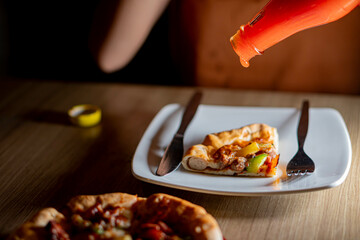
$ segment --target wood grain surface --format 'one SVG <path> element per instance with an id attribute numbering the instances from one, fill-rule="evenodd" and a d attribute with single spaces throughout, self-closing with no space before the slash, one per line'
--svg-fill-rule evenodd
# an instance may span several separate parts
<path id="1" fill-rule="evenodd" d="M 310 99 L 311 107 L 331 107 L 337 109 L 342 115 L 347 125 L 352 143 L 352 164 L 349 175 L 343 184 L 335 188 L 305 193 L 256 197 L 237 197 L 213 195 L 173 189 L 142 182 L 133 177 L 131 171 L 131 161 L 136 148 L 149 123 L 163 106 L 170 103 L 186 104 L 195 88 L 97 83 L 80 83 L 8 80 L 0 83 L 0 236 L 4 238 L 37 211 L 46 206 L 62 207 L 73 195 L 84 194 L 98 194 L 110 192 L 125 192 L 145 197 L 157 192 L 162 192 L 180 197 L 202 206 L 217 219 L 226 239 L 360 239 L 360 180 L 359 176 L 360 168 L 360 97 L 356 96 L 232 90 L 228 89 L 203 88 L 204 95 L 202 103 L 217 105 L 293 107 L 299 107 L 304 98 Z M 66 113 L 71 106 L 82 103 L 97 104 L 103 111 L 103 120 L 100 126 L 85 129 L 73 126 L 69 123 Z"/>

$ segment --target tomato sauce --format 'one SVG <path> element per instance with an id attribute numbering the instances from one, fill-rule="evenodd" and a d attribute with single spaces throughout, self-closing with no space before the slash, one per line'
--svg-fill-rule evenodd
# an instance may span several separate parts
<path id="1" fill-rule="evenodd" d="M 335 21 L 347 14 L 360 4 L 360 0 L 276 0 L 272 0 L 247 24 L 241 26 L 239 31 L 229 39 L 234 50 L 240 58 L 240 62 L 245 67 L 249 67 L 249 60 L 256 55 L 260 55 L 268 48 L 288 37 L 300 31 L 313 27 Z"/>

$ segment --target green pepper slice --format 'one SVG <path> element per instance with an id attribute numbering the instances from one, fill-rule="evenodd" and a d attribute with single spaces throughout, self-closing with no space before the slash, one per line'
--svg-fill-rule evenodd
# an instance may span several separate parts
<path id="1" fill-rule="evenodd" d="M 268 156 L 269 155 L 264 153 L 256 156 L 249 161 L 249 163 L 248 167 L 246 167 L 247 172 L 250 173 L 258 173 L 258 172 L 260 168 L 264 163 L 266 160 Z"/>

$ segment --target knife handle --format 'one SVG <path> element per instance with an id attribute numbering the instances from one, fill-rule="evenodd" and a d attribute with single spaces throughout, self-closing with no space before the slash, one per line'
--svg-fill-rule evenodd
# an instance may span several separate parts
<path id="1" fill-rule="evenodd" d="M 191 121 L 196 112 L 199 105 L 202 97 L 202 93 L 199 91 L 197 91 L 192 97 L 188 103 L 185 109 L 180 126 L 177 132 L 177 134 L 182 135 L 184 134 L 186 129 L 188 125 Z"/>

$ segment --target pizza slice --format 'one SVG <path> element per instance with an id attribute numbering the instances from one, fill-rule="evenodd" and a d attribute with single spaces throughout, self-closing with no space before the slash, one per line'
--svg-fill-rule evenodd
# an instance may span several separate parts
<path id="1" fill-rule="evenodd" d="M 222 234 L 216 220 L 201 207 L 179 198 L 164 194 L 154 194 L 147 198 L 143 198 L 133 195 L 122 193 L 110 193 L 101 195 L 83 195 L 72 198 L 67 205 L 61 212 L 53 208 L 46 208 L 42 210 L 30 220 L 22 225 L 14 234 L 10 236 L 9 240 L 43 240 L 47 239 L 58 240 L 99 240 L 103 239 L 130 240 L 134 239 L 139 240 L 168 240 L 195 239 L 204 240 L 208 239 L 215 240 L 223 240 Z"/>
<path id="2" fill-rule="evenodd" d="M 195 145 L 189 148 L 182 159 L 182 165 L 186 170 L 211 174 L 240 176 L 269 177 L 275 176 L 279 159 L 278 142 L 279 144 L 277 129 L 264 124 L 252 124 L 240 128 L 207 135 L 202 144 Z"/>

